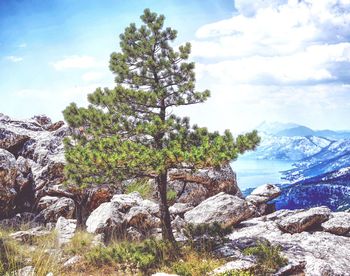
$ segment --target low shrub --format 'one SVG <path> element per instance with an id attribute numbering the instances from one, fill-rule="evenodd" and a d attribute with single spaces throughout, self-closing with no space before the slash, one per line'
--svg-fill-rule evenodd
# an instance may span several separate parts
<path id="1" fill-rule="evenodd" d="M 144 272 L 149 271 L 162 265 L 167 264 L 176 258 L 176 253 L 171 251 L 174 249 L 171 245 L 163 241 L 157 241 L 153 239 L 149 239 L 139 243 L 122 242 L 113 244 L 107 247 L 95 247 L 85 255 L 87 262 L 95 266 L 112 265 L 118 265 L 122 268 L 131 266 Z"/>
<path id="2" fill-rule="evenodd" d="M 211 224 L 202 224 L 196 225 L 190 224 L 184 229 L 184 233 L 188 240 L 189 245 L 195 249 L 201 252 L 211 252 L 214 248 L 220 244 L 224 243 L 226 240 L 225 236 L 233 230 L 229 227 L 224 227 L 220 225 L 222 224 L 216 223 Z"/>
<path id="3" fill-rule="evenodd" d="M 288 260 L 280 254 L 281 252 L 281 247 L 272 245 L 268 242 L 260 242 L 256 246 L 247 248 L 242 252 L 246 255 L 252 255 L 256 257 L 258 264 L 254 271 L 255 275 L 268 275 L 276 271 L 280 268 L 284 266 L 288 263 Z"/>

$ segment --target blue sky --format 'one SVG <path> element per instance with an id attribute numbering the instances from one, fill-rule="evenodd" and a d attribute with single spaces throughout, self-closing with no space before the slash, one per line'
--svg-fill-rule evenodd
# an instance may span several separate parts
<path id="1" fill-rule="evenodd" d="M 255 127 L 262 121 L 295 122 L 317 128 L 350 129 L 348 119 L 350 115 L 350 28 L 350 0 L 288 0 L 235 0 L 163 0 L 131 0 L 127 1 L 117 0 L 77 0 L 37 1 L 0 0 L 0 112 L 18 118 L 27 118 L 37 114 L 47 114 L 55 120 L 62 119 L 61 111 L 73 100 L 80 105 L 86 105 L 86 95 L 99 86 L 113 86 L 113 77 L 108 70 L 109 53 L 118 50 L 118 36 L 130 22 L 138 22 L 143 9 L 147 7 L 166 16 L 166 24 L 179 31 L 177 45 L 189 40 L 193 46 L 192 58 L 196 63 L 198 89 L 210 88 L 213 97 L 205 104 L 178 110 L 181 114 L 190 116 L 192 121 L 219 130 L 229 128 L 238 133 Z"/>

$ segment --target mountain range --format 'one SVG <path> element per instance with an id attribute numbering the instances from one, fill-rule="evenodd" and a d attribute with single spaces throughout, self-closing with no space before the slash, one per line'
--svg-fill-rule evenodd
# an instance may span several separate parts
<path id="1" fill-rule="evenodd" d="M 293 162 L 293 168 L 289 170 L 282 172 L 284 181 L 288 181 L 290 184 L 282 186 L 283 191 L 282 195 L 276 202 L 276 207 L 279 209 L 285 208 L 294 209 L 324 205 L 328 206 L 333 210 L 345 210 L 350 209 L 350 131 L 314 130 L 305 126 L 290 123 L 286 124 L 282 123 L 268 123 L 264 122 L 257 127 L 262 140 L 260 145 L 255 152 L 250 153 L 244 158 L 254 159 L 285 160 Z"/>

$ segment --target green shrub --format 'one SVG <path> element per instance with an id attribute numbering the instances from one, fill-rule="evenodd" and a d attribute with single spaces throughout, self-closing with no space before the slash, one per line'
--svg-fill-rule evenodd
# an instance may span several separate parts
<path id="1" fill-rule="evenodd" d="M 177 261 L 172 264 L 170 272 L 182 276 L 198 276 L 207 275 L 216 268 L 223 264 L 224 261 L 213 258 L 212 255 L 199 253 L 192 250 L 187 252 L 183 255 L 182 259 Z"/>
<path id="2" fill-rule="evenodd" d="M 190 246 L 201 252 L 211 252 L 216 246 L 225 242 L 226 240 L 225 236 L 233 230 L 229 227 L 223 227 L 218 223 L 213 223 L 211 224 L 202 224 L 196 225 L 190 224 L 185 228 L 184 233 L 188 239 Z"/>
<path id="3" fill-rule="evenodd" d="M 254 255 L 257 259 L 258 265 L 254 271 L 256 275 L 265 275 L 270 274 L 276 271 L 288 263 L 287 259 L 280 254 L 281 250 L 281 246 L 273 246 L 268 242 L 260 242 L 256 246 L 247 248 L 242 252 L 246 255 Z"/>
<path id="4" fill-rule="evenodd" d="M 142 197 L 142 198 L 146 199 L 146 198 L 148 199 L 152 197 L 152 188 L 150 184 L 147 179 L 136 179 L 131 183 L 126 186 L 125 194 L 126 193 L 128 194 L 134 192 L 139 192 Z"/>
<path id="5" fill-rule="evenodd" d="M 177 197 L 177 192 L 174 190 L 173 189 L 169 189 L 167 192 L 167 200 L 170 202 L 175 201 Z"/>
<path id="6" fill-rule="evenodd" d="M 97 247 L 93 249 L 85 255 L 86 258 L 89 263 L 97 266 L 121 264 L 127 264 L 140 269 L 142 271 L 148 271 L 167 263 L 174 259 L 175 255 L 172 251 L 173 247 L 163 241 L 158 241 L 151 239 L 150 240 L 146 240 L 140 243 L 134 243 L 126 242 L 116 243 L 107 247 Z"/>
<path id="7" fill-rule="evenodd" d="M 65 245 L 64 250 L 67 253 L 75 255 L 81 254 L 81 252 L 85 252 L 89 250 L 92 246 L 93 236 L 94 235 L 84 231 L 77 231 L 72 238 L 69 243 Z"/>

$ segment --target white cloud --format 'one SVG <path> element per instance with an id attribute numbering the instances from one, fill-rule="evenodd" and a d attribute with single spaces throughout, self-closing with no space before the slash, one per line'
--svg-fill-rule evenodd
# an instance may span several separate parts
<path id="1" fill-rule="evenodd" d="M 82 80 L 89 82 L 92 81 L 97 81 L 102 79 L 105 75 L 105 73 L 101 72 L 88 72 L 82 75 Z"/>
<path id="2" fill-rule="evenodd" d="M 5 59 L 6 60 L 16 63 L 23 61 L 23 58 L 18 56 L 6 56 Z"/>
<path id="3" fill-rule="evenodd" d="M 27 46 L 27 44 L 26 43 L 22 43 L 17 46 L 20 48 L 26 48 Z"/>
<path id="4" fill-rule="evenodd" d="M 200 124 L 204 125 L 208 124 L 214 129 L 248 130 L 256 126 L 262 121 L 292 121 L 318 128 L 349 128 L 346 118 L 350 115 L 350 77 L 348 73 L 350 62 L 350 0 L 270 0 L 235 0 L 236 13 L 231 18 L 202 26 L 196 33 L 196 39 L 192 42 L 194 58 L 198 60 L 196 67 L 198 83 L 201 88 L 209 88 L 212 92 L 212 98 L 202 107 L 195 107 L 191 117 Z M 227 125 L 227 121 L 232 121 L 232 126 Z"/>
<path id="5" fill-rule="evenodd" d="M 95 58 L 91 56 L 82 56 L 74 55 L 76 56 L 72 56 L 66 57 L 62 59 L 52 63 L 53 67 L 57 70 L 74 69 L 80 69 L 91 68 L 99 66 L 99 64 Z"/>

